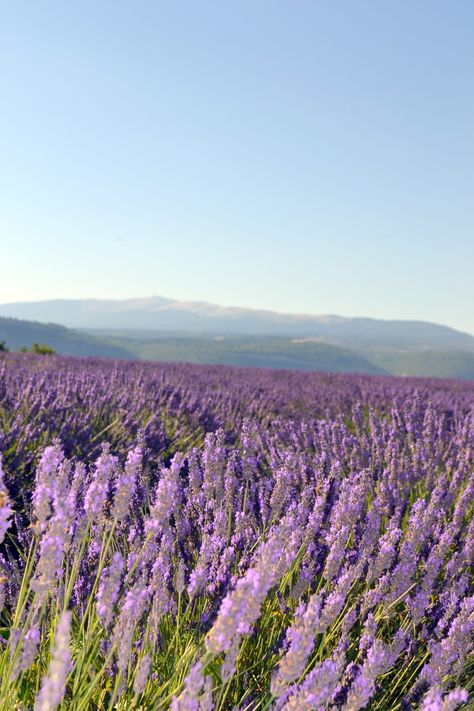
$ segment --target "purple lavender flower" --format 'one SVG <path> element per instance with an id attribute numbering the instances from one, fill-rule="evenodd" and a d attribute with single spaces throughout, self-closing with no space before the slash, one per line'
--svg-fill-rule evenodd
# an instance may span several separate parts
<path id="1" fill-rule="evenodd" d="M 114 616 L 114 607 L 118 599 L 121 583 L 121 579 L 124 566 L 123 558 L 120 552 L 115 552 L 109 567 L 103 570 L 97 593 L 96 602 L 96 608 L 97 614 L 106 630 L 110 627 Z"/>
<path id="2" fill-rule="evenodd" d="M 426 677 L 432 685 L 440 684 L 445 674 L 449 673 L 454 674 L 460 672 L 465 658 L 471 647 L 474 628 L 474 595 L 462 601 L 459 613 L 454 619 L 450 626 L 446 637 L 440 641 L 431 645 L 431 659 L 422 671 L 422 676 Z"/>
<path id="3" fill-rule="evenodd" d="M 128 515 L 130 502 L 135 492 L 141 466 L 142 456 L 141 448 L 137 447 L 128 454 L 124 470 L 118 473 L 115 485 L 115 493 L 112 514 L 117 521 L 124 521 Z"/>
<path id="4" fill-rule="evenodd" d="M 271 690 L 272 694 L 277 697 L 281 696 L 288 685 L 295 681 L 303 673 L 308 658 L 313 648 L 316 634 L 319 628 L 321 608 L 321 598 L 319 594 L 314 594 L 310 599 L 306 607 L 300 606 L 297 610 L 294 622 L 287 632 L 288 649 L 272 679 Z"/>
<path id="5" fill-rule="evenodd" d="M 204 688 L 199 699 L 199 711 L 214 711 L 213 694 L 213 682 L 211 676 L 206 676 L 205 679 Z"/>
<path id="6" fill-rule="evenodd" d="M 11 676 L 12 682 L 18 677 L 20 673 L 30 668 L 33 664 L 38 651 L 40 640 L 40 632 L 39 627 L 36 626 L 29 629 L 25 634 L 23 638 L 22 649 L 20 656 L 16 662 L 12 671 Z"/>
<path id="7" fill-rule="evenodd" d="M 86 514 L 93 519 L 96 519 L 100 514 L 108 498 L 110 483 L 115 472 L 118 466 L 118 461 L 116 457 L 110 454 L 110 448 L 108 444 L 104 444 L 101 454 L 96 462 L 92 481 L 89 486 L 85 496 L 84 505 Z"/>
<path id="8" fill-rule="evenodd" d="M 47 525 L 47 521 L 52 511 L 52 502 L 56 492 L 57 482 L 57 472 L 64 458 L 63 452 L 58 445 L 46 447 L 43 453 L 36 469 L 36 473 L 35 486 L 33 494 L 33 512 L 37 527 L 39 531 L 44 531 Z"/>
<path id="9" fill-rule="evenodd" d="M 145 654 L 140 660 L 137 668 L 135 676 L 133 690 L 134 688 L 134 693 L 138 696 L 144 692 L 150 674 L 151 664 L 151 659 L 149 654 Z"/>
<path id="10" fill-rule="evenodd" d="M 367 582 L 369 583 L 379 578 L 391 565 L 395 557 L 397 544 L 401 537 L 402 533 L 400 529 L 396 526 L 395 522 L 392 521 L 387 530 L 380 538 L 379 548 L 376 557 L 371 560 L 369 564 L 369 569 L 367 575 Z"/>
<path id="11" fill-rule="evenodd" d="M 443 697 L 442 692 L 440 687 L 432 687 L 425 696 L 421 707 L 421 711 L 453 711 L 460 705 L 464 703 L 468 700 L 468 691 L 461 689 L 455 689 Z"/>
<path id="12" fill-rule="evenodd" d="M 204 684 L 203 668 L 201 662 L 197 662 L 190 670 L 184 682 L 184 689 L 178 697 L 174 697 L 171 703 L 171 711 L 199 711 L 200 705 L 199 700 Z"/>
<path id="13" fill-rule="evenodd" d="M 344 657 L 337 656 L 317 664 L 300 685 L 296 685 L 290 688 L 282 698 L 277 703 L 275 708 L 279 711 L 311 711 L 326 708 L 326 704 L 330 701 L 337 687 L 345 662 Z"/>
<path id="14" fill-rule="evenodd" d="M 383 673 L 392 667 L 406 643 L 403 638 L 400 634 L 391 647 L 386 644 L 379 639 L 375 639 L 368 650 L 366 658 L 352 684 L 343 711 L 356 711 L 365 707 L 367 703 L 374 694 L 376 687 L 376 679 Z"/>
<path id="15" fill-rule="evenodd" d="M 347 542 L 350 535 L 354 530 L 365 507 L 365 501 L 370 485 L 370 480 L 367 472 L 363 472 L 350 479 L 344 479 L 341 485 L 338 499 L 332 513 L 330 528 L 326 536 L 326 540 L 329 550 L 324 569 L 323 575 L 327 581 L 331 581 L 337 576 L 346 553 Z"/>
<path id="16" fill-rule="evenodd" d="M 226 596 L 221 605 L 217 619 L 206 638 L 206 649 L 215 654 L 230 650 L 236 638 L 249 633 L 253 624 L 259 616 L 261 606 L 268 592 L 284 573 L 291 559 L 286 548 L 290 531 L 284 526 L 280 526 L 260 548 L 255 558 L 255 563 L 237 583 L 235 589 Z"/>
<path id="17" fill-rule="evenodd" d="M 371 613 L 369 613 L 363 627 L 363 631 L 360 637 L 359 642 L 359 651 L 364 652 L 372 646 L 375 641 L 377 632 L 377 624 L 374 615 Z"/>
<path id="18" fill-rule="evenodd" d="M 164 614 L 174 614 L 176 609 L 176 601 L 173 589 L 171 585 L 172 581 L 172 572 L 171 557 L 174 543 L 172 533 L 169 528 L 165 528 L 159 546 L 155 543 L 148 547 L 148 554 L 150 558 L 151 569 L 150 579 L 148 587 L 148 595 L 152 598 L 152 602 L 150 614 L 150 620 L 152 632 L 152 640 L 156 643 L 158 636 L 159 624 Z"/>
<path id="19" fill-rule="evenodd" d="M 2 458 L 0 453 L 0 545 L 4 540 L 6 531 L 7 531 L 11 524 L 10 520 L 13 513 L 13 511 L 10 505 L 10 501 L 7 489 L 4 480 L 4 474 L 2 466 Z"/>
<path id="20" fill-rule="evenodd" d="M 6 592 L 6 584 L 8 580 L 5 574 L 5 571 L 2 565 L 0 565 L 0 613 L 4 608 L 5 604 Z"/>
<path id="21" fill-rule="evenodd" d="M 150 517 L 146 522 L 145 529 L 148 533 L 161 531 L 163 527 L 167 526 L 168 520 L 173 511 L 176 511 L 178 502 L 180 495 L 178 480 L 178 474 L 184 462 L 184 458 L 182 454 L 176 454 L 173 458 L 169 469 L 164 470 L 156 490 L 154 503 L 151 508 Z"/>
<path id="22" fill-rule="evenodd" d="M 41 689 L 37 697 L 35 707 L 35 711 L 54 711 L 61 702 L 65 692 L 65 686 L 67 677 L 72 667 L 71 657 L 69 647 L 71 620 L 71 611 L 66 611 L 61 614 L 56 628 L 54 644 L 50 663 L 47 675 L 44 677 Z"/>
<path id="23" fill-rule="evenodd" d="M 113 641 L 117 648 L 117 664 L 119 673 L 125 675 L 130 659 L 134 634 L 136 625 L 142 616 L 147 605 L 149 595 L 147 587 L 142 576 L 127 592 L 115 624 L 113 632 Z"/>
<path id="24" fill-rule="evenodd" d="M 43 597 L 51 590 L 58 575 L 61 569 L 64 540 L 62 537 L 46 532 L 43 537 L 40 546 L 40 555 L 35 578 L 32 580 L 30 585 L 32 589 Z"/>

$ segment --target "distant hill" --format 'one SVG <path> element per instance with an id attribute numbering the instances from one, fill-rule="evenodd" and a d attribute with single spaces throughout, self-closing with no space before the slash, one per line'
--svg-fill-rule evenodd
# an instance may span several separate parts
<path id="1" fill-rule="evenodd" d="M 348 318 L 332 315 L 323 316 L 286 314 L 269 311 L 230 307 L 223 307 L 205 302 L 186 302 L 155 296 L 150 298 L 121 300 L 57 300 L 16 303 L 0 305 L 0 315 L 46 322 L 55 322 L 75 329 L 115 329 L 163 331 L 186 331 L 192 333 L 267 335 L 277 335 L 291 337 L 314 337 L 322 341 L 352 349 L 360 349 L 368 347 L 413 348 L 425 347 L 440 350 L 456 349 L 474 352 L 474 337 L 448 327 L 421 321 L 381 320 L 366 318 Z"/>
<path id="2" fill-rule="evenodd" d="M 455 378 L 469 380 L 474 380 L 474 352 L 454 350 L 439 350 L 425 349 L 402 352 L 396 350 L 392 351 L 366 353 L 372 362 L 394 375 L 417 376 L 421 374 L 427 377 Z"/>
<path id="3" fill-rule="evenodd" d="M 60 355 L 93 356 L 126 359 L 145 359 L 164 362 L 169 361 L 275 368 L 282 368 L 339 372 L 384 373 L 383 369 L 346 349 L 322 343 L 294 342 L 290 339 L 270 337 L 261 339 L 233 338 L 227 340 L 205 337 L 169 337 L 156 340 L 123 338 L 97 337 L 87 333 L 68 329 L 62 326 L 0 317 L 0 341 L 5 341 L 8 347 L 13 350 L 31 346 L 34 342 L 48 344 Z"/>
<path id="4" fill-rule="evenodd" d="M 125 359 L 135 358 L 136 356 L 117 345 L 107 342 L 87 333 L 80 333 L 52 323 L 46 324 L 10 318 L 0 318 L 0 341 L 4 341 L 11 350 L 18 350 L 23 347 L 31 347 L 34 342 L 46 344 L 62 355 L 91 356 Z"/>
<path id="5" fill-rule="evenodd" d="M 110 341 L 129 351 L 141 359 L 165 362 L 170 361 L 189 362 L 201 364 L 222 364 L 238 366 L 327 371 L 335 372 L 388 373 L 384 369 L 361 356 L 347 349 L 324 343 L 270 336 L 256 337 L 205 337 L 176 336 L 157 339 L 114 338 Z"/>

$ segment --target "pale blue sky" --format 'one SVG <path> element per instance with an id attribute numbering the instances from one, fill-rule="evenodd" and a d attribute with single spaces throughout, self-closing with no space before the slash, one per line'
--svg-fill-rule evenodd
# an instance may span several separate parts
<path id="1" fill-rule="evenodd" d="M 3 2 L 0 13 L 0 302 L 61 297 L 125 297 L 158 295 L 288 311 L 431 320 L 474 332 L 474 85 L 474 3 L 469 0 L 240 1 L 79 1 Z"/>

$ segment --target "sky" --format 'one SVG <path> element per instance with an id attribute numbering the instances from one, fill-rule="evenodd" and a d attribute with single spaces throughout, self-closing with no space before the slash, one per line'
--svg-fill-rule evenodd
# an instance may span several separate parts
<path id="1" fill-rule="evenodd" d="M 328 0 L 110 1 L 53 2 L 17 0 L 2 4 L 0 27 L 0 303 L 53 298 L 128 298 L 155 295 L 290 312 L 428 320 L 474 333 L 474 4 L 469 0 Z"/>

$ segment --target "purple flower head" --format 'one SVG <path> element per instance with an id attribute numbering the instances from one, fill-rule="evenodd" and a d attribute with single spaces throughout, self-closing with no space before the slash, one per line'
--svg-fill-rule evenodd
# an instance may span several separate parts
<path id="1" fill-rule="evenodd" d="M 39 461 L 36 471 L 35 486 L 33 494 L 33 512 L 37 527 L 40 531 L 44 531 L 52 511 L 52 502 L 56 495 L 58 470 L 64 459 L 64 455 L 58 444 L 46 448 L 43 453 Z"/>
<path id="2" fill-rule="evenodd" d="M 16 679 L 21 672 L 30 668 L 33 664 L 38 651 L 40 640 L 40 631 L 38 627 L 31 627 L 25 634 L 23 638 L 23 644 L 21 654 L 14 667 L 11 675 L 12 680 Z"/>
<path id="3" fill-rule="evenodd" d="M 183 455 L 178 453 L 174 456 L 169 468 L 164 470 L 156 490 L 154 503 L 151 509 L 151 514 L 149 519 L 145 524 L 145 528 L 147 532 L 158 532 L 168 525 L 168 520 L 172 513 L 176 514 L 179 508 L 180 491 L 179 484 L 178 475 L 184 461 Z"/>
<path id="4" fill-rule="evenodd" d="M 11 518 L 13 511 L 10 505 L 10 501 L 7 489 L 4 480 L 4 474 L 2 466 L 2 458 L 0 453 L 0 545 L 4 540 L 6 531 L 7 531 L 11 524 Z"/>
<path id="5" fill-rule="evenodd" d="M 119 672 L 124 676 L 131 657 L 133 639 L 136 626 L 140 620 L 147 606 L 149 594 L 143 575 L 127 592 L 123 603 L 117 618 L 113 631 L 113 640 L 117 646 L 117 664 Z"/>
<path id="6" fill-rule="evenodd" d="M 291 559 L 286 548 L 291 531 L 283 524 L 280 528 L 276 529 L 266 542 L 262 544 L 256 554 L 254 566 L 248 569 L 244 576 L 238 580 L 235 589 L 226 595 L 221 605 L 218 616 L 206 639 L 206 649 L 215 654 L 230 650 L 236 638 L 249 633 L 253 625 L 259 616 L 261 606 L 269 591 L 283 575 Z"/>
<path id="7" fill-rule="evenodd" d="M 288 685 L 295 681 L 303 673 L 309 656 L 313 648 L 316 635 L 319 629 L 321 606 L 321 599 L 319 594 L 313 594 L 309 600 L 308 605 L 297 610 L 293 624 L 287 631 L 287 637 L 288 649 L 280 663 L 277 670 L 272 679 L 271 691 L 274 696 L 278 697 L 282 695 Z"/>
<path id="8" fill-rule="evenodd" d="M 376 690 L 376 679 L 382 674 L 392 667 L 402 650 L 405 644 L 403 638 L 397 638 L 391 647 L 378 639 L 375 639 L 368 650 L 366 658 L 351 686 L 346 703 L 343 708 L 343 711 L 356 711 L 365 707 Z"/>
<path id="9" fill-rule="evenodd" d="M 35 711 L 54 711 L 61 702 L 65 692 L 65 687 L 67 676 L 72 668 L 71 657 L 69 647 L 71 620 L 71 611 L 66 611 L 61 614 L 56 629 L 53 649 L 50 663 L 47 675 L 44 677 L 41 689 L 36 700 Z"/>
<path id="10" fill-rule="evenodd" d="M 124 470 L 119 472 L 116 479 L 115 488 L 115 492 L 112 515 L 118 521 L 123 521 L 128 517 L 130 502 L 133 497 L 136 490 L 138 478 L 140 472 L 142 459 L 142 453 L 140 448 L 136 447 L 135 449 L 129 452 Z"/>
<path id="11" fill-rule="evenodd" d="M 312 711 L 315 709 L 324 709 L 331 699 L 337 688 L 340 677 L 345 664 L 345 660 L 343 656 L 336 655 L 335 657 L 326 660 L 316 665 L 312 671 L 308 674 L 301 684 L 292 686 L 280 700 L 276 703 L 276 709 L 283 711 Z"/>
<path id="12" fill-rule="evenodd" d="M 440 684 L 445 674 L 452 674 L 461 672 L 465 658 L 471 649 L 474 629 L 474 595 L 462 601 L 458 615 L 454 618 L 444 639 L 431 645 L 431 659 L 424 668 L 422 674 L 433 685 Z"/>
<path id="13" fill-rule="evenodd" d="M 110 449 L 108 444 L 104 444 L 102 452 L 96 462 L 93 477 L 85 496 L 84 503 L 85 513 L 94 520 L 100 515 L 105 504 L 108 498 L 110 483 L 114 474 L 118 467 L 118 461 L 116 457 L 110 454 Z"/>
<path id="14" fill-rule="evenodd" d="M 190 670 L 184 682 L 184 689 L 178 697 L 174 697 L 170 707 L 172 711 L 199 711 L 200 705 L 199 698 L 204 685 L 203 668 L 201 662 L 197 662 Z"/>
<path id="15" fill-rule="evenodd" d="M 105 628 L 109 628 L 112 622 L 114 615 L 114 607 L 118 599 L 121 583 L 121 579 L 124 566 L 123 558 L 120 552 L 115 552 L 109 567 L 103 570 L 96 598 L 96 608 L 97 614 Z"/>
<path id="16" fill-rule="evenodd" d="M 142 694 L 145 689 L 150 674 L 151 664 L 151 659 L 149 654 L 145 654 L 140 660 L 139 664 L 138 664 L 135 676 L 133 689 L 135 694 L 138 695 Z"/>
<path id="17" fill-rule="evenodd" d="M 465 690 L 457 688 L 444 696 L 442 694 L 441 687 L 434 686 L 430 689 L 424 698 L 421 708 L 421 711 L 453 711 L 460 705 L 467 702 L 468 698 L 468 692 Z"/>
<path id="18" fill-rule="evenodd" d="M 31 582 L 31 588 L 39 594 L 44 595 L 51 589 L 61 568 L 64 541 L 62 537 L 46 532 L 42 539 L 40 547 L 40 555 L 35 578 Z"/>

